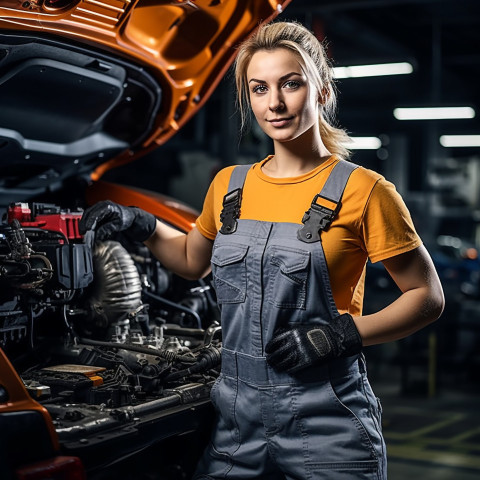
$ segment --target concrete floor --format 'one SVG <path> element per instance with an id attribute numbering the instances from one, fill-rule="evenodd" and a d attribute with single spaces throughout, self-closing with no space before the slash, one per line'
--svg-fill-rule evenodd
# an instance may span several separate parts
<path id="1" fill-rule="evenodd" d="M 438 371 L 441 386 L 435 389 L 434 394 L 427 394 L 428 388 L 421 388 L 422 370 L 418 368 L 416 374 L 419 387 L 417 391 L 402 392 L 399 367 L 390 367 L 382 374 L 370 378 L 375 392 L 380 398 L 383 408 L 383 430 L 387 446 L 389 480 L 412 480 L 416 479 L 429 480 L 467 480 L 480 479 L 480 382 L 466 380 L 460 373 L 444 375 Z M 426 383 L 427 378 L 423 376 Z"/>
<path id="2" fill-rule="evenodd" d="M 433 464 L 417 464 L 407 461 L 401 461 L 394 459 L 389 459 L 388 476 L 388 480 L 404 480 L 409 479 L 414 480 L 418 479 L 427 480 L 478 480 L 480 477 L 480 470 L 473 471 L 457 468 L 449 468 L 442 466 L 437 466 Z"/>

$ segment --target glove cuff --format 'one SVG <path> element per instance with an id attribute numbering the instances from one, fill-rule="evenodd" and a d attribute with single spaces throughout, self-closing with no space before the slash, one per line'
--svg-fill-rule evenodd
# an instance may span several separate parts
<path id="1" fill-rule="evenodd" d="M 155 230 L 156 226 L 156 217 L 152 214 L 141 209 L 137 207 L 130 207 L 134 214 L 134 219 L 131 226 L 123 232 L 131 239 L 138 241 L 143 242 L 152 236 Z"/>
<path id="2" fill-rule="evenodd" d="M 351 314 L 345 313 L 335 318 L 330 326 L 338 339 L 335 343 L 338 347 L 337 357 L 343 357 L 350 356 L 359 353 L 362 349 L 363 345 L 362 340 Z"/>

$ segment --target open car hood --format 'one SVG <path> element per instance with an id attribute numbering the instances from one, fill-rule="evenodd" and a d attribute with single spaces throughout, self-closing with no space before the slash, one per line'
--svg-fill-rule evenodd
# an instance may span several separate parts
<path id="1" fill-rule="evenodd" d="M 26 200 L 63 183 L 69 177 L 88 174 L 97 179 L 108 169 L 134 159 L 168 140 L 205 102 L 233 60 L 236 48 L 260 23 L 272 20 L 291 0 L 0 0 L 0 206 L 14 200 Z"/>

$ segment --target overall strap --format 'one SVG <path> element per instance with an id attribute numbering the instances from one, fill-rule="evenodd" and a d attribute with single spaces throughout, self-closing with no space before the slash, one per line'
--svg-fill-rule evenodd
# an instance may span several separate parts
<path id="1" fill-rule="evenodd" d="M 309 209 L 305 213 L 302 219 L 303 226 L 297 231 L 297 238 L 306 243 L 311 243 L 319 241 L 321 232 L 327 229 L 339 211 L 341 206 L 341 199 L 350 175 L 359 166 L 347 161 L 341 160 L 337 164 L 333 169 L 321 191 L 314 198 Z M 334 209 L 318 204 L 318 199 L 324 199 L 328 201 L 329 205 L 334 204 Z"/>
<path id="2" fill-rule="evenodd" d="M 225 234 L 231 234 L 235 232 L 237 227 L 237 220 L 240 215 L 240 209 L 242 197 L 242 191 L 248 170 L 250 169 L 251 165 L 238 165 L 233 170 L 230 179 L 227 193 L 223 199 L 223 208 L 220 214 L 220 221 L 222 222 L 222 226 L 220 229 L 220 233 Z"/>

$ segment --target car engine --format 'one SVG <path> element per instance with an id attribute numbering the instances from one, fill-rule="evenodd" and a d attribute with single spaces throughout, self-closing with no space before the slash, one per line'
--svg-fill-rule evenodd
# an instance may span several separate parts
<path id="1" fill-rule="evenodd" d="M 63 451 L 81 456 L 88 468 L 103 467 L 165 438 L 197 429 L 202 416 L 197 412 L 208 404 L 210 389 L 219 373 L 221 344 L 218 306 L 208 277 L 197 282 L 186 281 L 163 268 L 143 244 L 132 244 L 122 237 L 102 242 L 94 242 L 93 231 L 81 236 L 77 227 L 83 211 L 64 210 L 54 204 L 38 203 L 16 203 L 10 205 L 0 228 L 0 346 L 7 354 L 32 397 L 46 407 L 52 417 Z"/>

